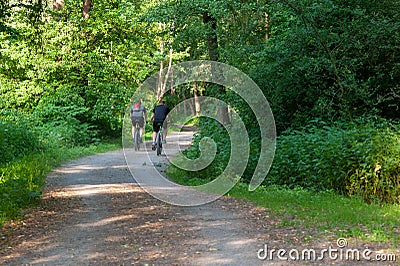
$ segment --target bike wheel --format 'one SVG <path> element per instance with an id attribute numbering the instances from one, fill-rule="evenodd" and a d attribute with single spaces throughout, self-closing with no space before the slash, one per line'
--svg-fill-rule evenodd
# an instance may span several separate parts
<path id="1" fill-rule="evenodd" d="M 135 134 L 135 141 L 134 145 L 135 151 L 139 151 L 140 147 L 140 135 L 139 128 L 137 128 Z"/>
<path id="2" fill-rule="evenodd" d="M 136 129 L 135 136 L 135 151 L 138 151 L 140 148 L 140 142 L 139 138 L 140 134 L 139 135 L 138 129 Z"/>
<path id="3" fill-rule="evenodd" d="M 157 155 L 157 156 L 161 155 L 162 147 L 162 142 L 161 133 L 160 131 L 157 135 L 156 147 Z"/>

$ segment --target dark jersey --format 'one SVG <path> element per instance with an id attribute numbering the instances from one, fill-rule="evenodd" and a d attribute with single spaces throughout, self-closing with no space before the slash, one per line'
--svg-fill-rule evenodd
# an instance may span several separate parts
<path id="1" fill-rule="evenodd" d="M 160 104 L 162 105 L 158 105 L 153 109 L 154 117 L 154 122 L 163 122 L 170 111 L 168 107 L 165 105 L 164 105 Z"/>

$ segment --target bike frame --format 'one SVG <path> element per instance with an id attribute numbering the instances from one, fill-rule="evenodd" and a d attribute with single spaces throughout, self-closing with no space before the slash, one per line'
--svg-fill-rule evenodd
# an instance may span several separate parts
<path id="1" fill-rule="evenodd" d="M 140 148 L 140 130 L 139 123 L 140 122 L 136 121 L 135 126 L 135 134 L 134 139 L 135 137 L 134 145 L 135 151 L 138 151 Z"/>
<path id="2" fill-rule="evenodd" d="M 156 148 L 157 156 L 161 155 L 162 149 L 163 132 L 163 125 L 161 125 L 159 130 L 157 134 L 156 141 Z"/>

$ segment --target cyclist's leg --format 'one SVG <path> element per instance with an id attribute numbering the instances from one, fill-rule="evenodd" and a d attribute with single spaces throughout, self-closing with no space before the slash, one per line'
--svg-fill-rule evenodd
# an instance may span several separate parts
<path id="1" fill-rule="evenodd" d="M 142 127 L 141 126 L 139 130 L 140 134 L 140 142 L 143 143 L 143 140 L 144 128 Z"/>
<path id="2" fill-rule="evenodd" d="M 155 122 L 154 120 L 153 125 L 153 133 L 152 135 L 153 145 L 156 141 L 156 137 L 159 130 L 158 122 Z"/>
<path id="3" fill-rule="evenodd" d="M 166 143 L 167 130 L 168 128 L 167 121 L 164 121 L 163 124 L 163 129 L 162 134 L 163 132 L 162 136 L 163 134 L 162 139 L 163 137 L 163 143 Z"/>
<path id="4" fill-rule="evenodd" d="M 156 121 L 154 121 L 153 124 L 153 136 L 152 136 L 153 138 L 152 149 L 155 150 L 156 144 L 157 133 L 159 132 L 160 128 L 160 123 Z"/>
<path id="5" fill-rule="evenodd" d="M 134 143 L 135 139 L 134 141 L 135 138 L 135 134 L 136 120 L 134 117 L 132 120 L 132 138 Z"/>
<path id="6" fill-rule="evenodd" d="M 161 155 L 162 147 L 162 128 L 161 128 L 157 135 L 157 145 L 156 143 L 157 156 Z"/>
<path id="7" fill-rule="evenodd" d="M 138 122 L 139 124 L 139 129 L 140 127 L 139 133 L 140 138 L 139 140 L 141 144 L 143 142 L 142 137 L 143 139 L 144 125 L 144 119 L 145 118 L 141 117 Z"/>

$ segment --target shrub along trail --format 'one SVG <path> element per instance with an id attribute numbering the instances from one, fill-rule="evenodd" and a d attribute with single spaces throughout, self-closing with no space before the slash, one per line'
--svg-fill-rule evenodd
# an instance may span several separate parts
<path id="1" fill-rule="evenodd" d="M 126 165 L 123 152 L 120 150 L 87 157 L 70 162 L 52 172 L 48 177 L 43 199 L 39 207 L 27 210 L 23 220 L 7 224 L 1 230 L 0 263 L 10 265 L 32 264 L 61 265 L 124 264 L 187 265 L 292 265 L 294 261 L 282 262 L 275 257 L 274 261 L 262 261 L 257 258 L 257 251 L 266 244 L 271 248 L 295 248 L 302 249 L 316 247 L 321 249 L 334 242 L 334 240 L 318 240 L 313 243 L 303 244 L 303 239 L 311 234 L 317 237 L 318 233 L 311 230 L 295 230 L 294 228 L 278 226 L 280 219 L 251 204 L 226 197 L 209 204 L 190 208 L 173 206 L 162 202 L 145 193 L 133 180 Z M 153 157 L 163 165 L 167 162 L 165 157 Z M 335 264 L 333 260 L 325 264 Z"/>

